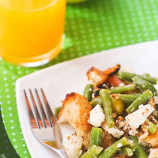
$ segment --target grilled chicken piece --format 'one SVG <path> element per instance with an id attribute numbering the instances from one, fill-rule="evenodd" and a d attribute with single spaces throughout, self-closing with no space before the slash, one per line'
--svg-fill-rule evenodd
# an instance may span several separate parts
<path id="1" fill-rule="evenodd" d="M 158 147 L 158 128 L 154 134 L 149 134 L 147 138 L 145 140 L 146 143 L 148 143 L 153 147 Z"/>
<path id="2" fill-rule="evenodd" d="M 77 93 L 69 93 L 71 94 L 67 94 L 66 98 L 64 101 L 61 109 L 58 116 L 58 122 L 61 123 L 66 123 L 68 122 L 75 130 L 77 135 L 83 138 L 83 143 L 86 148 L 90 147 L 89 146 L 89 137 L 92 126 L 88 123 L 90 112 L 92 108 L 92 107 L 85 97 Z"/>

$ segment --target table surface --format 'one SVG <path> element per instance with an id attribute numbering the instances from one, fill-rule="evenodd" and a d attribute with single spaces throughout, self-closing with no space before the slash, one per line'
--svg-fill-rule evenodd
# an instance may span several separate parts
<path id="1" fill-rule="evenodd" d="M 67 5 L 66 16 L 65 37 L 65 44 L 62 52 L 53 61 L 46 65 L 41 67 L 35 68 L 26 68 L 18 66 L 13 65 L 2 60 L 0 60 L 0 103 L 1 107 L 2 119 L 0 118 L 0 139 L 0 157 L 15 158 L 21 157 L 22 158 L 29 158 L 31 157 L 28 150 L 24 140 L 19 121 L 17 111 L 15 93 L 15 83 L 17 79 L 23 76 L 33 72 L 58 63 L 75 58 L 108 49 L 123 46 L 147 41 L 158 40 L 158 31 L 157 27 L 158 23 L 158 0 L 99 0 L 90 0 L 84 3 L 71 5 Z M 15 149 L 17 152 L 16 154 Z"/>

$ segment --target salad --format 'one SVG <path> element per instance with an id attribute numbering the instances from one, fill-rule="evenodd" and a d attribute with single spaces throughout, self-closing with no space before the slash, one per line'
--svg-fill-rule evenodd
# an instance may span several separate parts
<path id="1" fill-rule="evenodd" d="M 152 77 L 148 74 L 139 75 L 123 68 L 119 63 L 115 66 L 103 71 L 93 67 L 88 70 L 87 75 L 89 82 L 85 87 L 83 95 L 74 92 L 67 94 L 62 106 L 55 109 L 55 114 L 58 118 L 58 123 L 68 123 L 75 129 L 75 133 L 65 137 L 62 143 L 69 158 L 119 158 L 158 158 L 158 94 L 155 86 L 157 83 L 157 78 Z"/>

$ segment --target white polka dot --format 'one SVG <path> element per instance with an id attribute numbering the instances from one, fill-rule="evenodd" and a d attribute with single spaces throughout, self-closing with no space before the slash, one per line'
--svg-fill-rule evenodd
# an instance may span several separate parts
<path id="1" fill-rule="evenodd" d="M 12 110 L 12 107 L 8 107 L 8 110 Z"/>
<path id="2" fill-rule="evenodd" d="M 8 94 L 7 93 L 6 98 L 10 98 L 10 95 Z"/>
<path id="3" fill-rule="evenodd" d="M 12 116 L 12 113 L 9 113 L 9 116 Z"/>
<path id="4" fill-rule="evenodd" d="M 9 90 L 10 89 L 5 89 L 5 92 L 8 92 Z"/>
<path id="5" fill-rule="evenodd" d="M 4 86 L 7 87 L 8 85 L 8 83 L 5 83 Z"/>
<path id="6" fill-rule="evenodd" d="M 17 77 L 13 76 L 10 78 L 14 79 Z"/>
<path id="7" fill-rule="evenodd" d="M 4 69 L 3 74 L 6 74 L 8 72 L 6 71 Z"/>
<path id="8" fill-rule="evenodd" d="M 12 101 L 7 101 L 7 104 L 10 104 L 11 102 Z"/>

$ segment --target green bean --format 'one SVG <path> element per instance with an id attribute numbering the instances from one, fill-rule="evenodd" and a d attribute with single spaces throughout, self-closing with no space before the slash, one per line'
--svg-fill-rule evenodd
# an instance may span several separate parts
<path id="1" fill-rule="evenodd" d="M 109 94 L 109 90 L 101 89 L 99 93 L 102 100 L 102 102 L 106 118 L 106 121 L 108 128 L 112 128 L 114 126 L 114 122 L 112 114 L 112 106 L 111 99 Z"/>
<path id="2" fill-rule="evenodd" d="M 132 94 L 112 94 L 112 96 L 115 95 L 119 97 L 120 99 L 121 97 L 121 99 L 125 104 L 129 105 L 130 104 L 142 94 L 140 93 L 134 93 Z M 94 107 L 98 104 L 102 105 L 102 101 L 100 97 L 97 97 L 95 98 L 89 103 Z"/>
<path id="3" fill-rule="evenodd" d="M 94 88 L 92 84 L 87 84 L 84 90 L 84 96 L 88 99 L 89 103 L 92 99 L 93 90 Z"/>
<path id="4" fill-rule="evenodd" d="M 139 76 L 133 78 L 133 83 L 137 85 L 135 86 L 139 88 L 141 92 L 145 92 L 144 91 L 149 89 L 150 90 L 154 93 L 156 92 L 156 90 L 154 86 L 149 82 L 145 80 L 138 77 Z"/>
<path id="5" fill-rule="evenodd" d="M 149 121 L 147 126 L 147 130 L 148 129 L 150 133 L 154 134 L 155 133 L 157 129 L 157 125 L 156 125 L 150 121 Z"/>
<path id="6" fill-rule="evenodd" d="M 121 80 L 125 80 L 131 82 L 132 82 L 132 78 L 138 75 L 135 75 L 137 74 L 126 72 L 121 72 L 120 71 L 119 76 Z"/>
<path id="7" fill-rule="evenodd" d="M 136 147 L 134 154 L 136 158 L 147 158 L 147 156 L 141 145 L 141 143 L 140 145 L 136 136 L 130 136 L 130 137 L 133 141 Z"/>
<path id="8" fill-rule="evenodd" d="M 110 89 L 109 88 L 110 94 L 125 93 L 124 92 L 132 91 L 136 89 L 136 85 L 132 84 L 128 85 L 122 86 L 119 87 L 115 87 Z"/>
<path id="9" fill-rule="evenodd" d="M 113 111 L 117 113 L 118 115 L 122 115 L 125 110 L 125 106 L 123 101 L 118 97 L 111 97 L 112 107 Z"/>
<path id="10" fill-rule="evenodd" d="M 153 95 L 151 91 L 149 90 L 146 91 L 135 100 L 126 110 L 129 114 L 130 113 L 137 109 L 139 105 L 144 104 L 151 98 L 152 98 Z"/>
<path id="11" fill-rule="evenodd" d="M 133 73 L 125 72 L 120 72 L 119 75 L 120 79 L 125 80 L 132 82 L 132 79 L 137 76 L 138 76 L 143 79 L 153 84 L 157 84 L 157 78 L 148 76 L 146 75 L 138 75 Z"/>
<path id="12" fill-rule="evenodd" d="M 58 107 L 54 109 L 54 115 L 57 117 L 60 111 L 61 107 Z"/>
<path id="13" fill-rule="evenodd" d="M 90 147 L 94 145 L 100 146 L 101 142 L 102 130 L 101 128 L 95 128 L 93 127 L 90 134 Z"/>
<path id="14" fill-rule="evenodd" d="M 121 149 L 122 153 L 125 155 L 129 156 L 133 156 L 133 150 L 130 148 L 126 146 L 122 148 Z"/>
<path id="15" fill-rule="evenodd" d="M 98 104 L 102 105 L 102 99 L 99 97 L 97 97 L 93 99 L 90 103 L 92 106 L 93 107 L 94 107 Z"/>
<path id="16" fill-rule="evenodd" d="M 81 158 L 95 158 L 102 152 L 103 148 L 95 145 L 93 145 L 93 146 L 89 148 L 89 150 L 82 155 Z"/>
<path id="17" fill-rule="evenodd" d="M 142 75 L 146 76 L 150 76 L 150 74 L 149 73 L 145 73 Z"/>
<path id="18" fill-rule="evenodd" d="M 119 149 L 125 146 L 129 146 L 130 148 L 134 148 L 134 145 L 130 143 L 128 139 L 125 137 L 121 138 L 121 139 L 117 141 L 113 144 L 107 148 L 100 154 L 98 158 L 111 158 L 112 155 L 116 153 Z"/>
<path id="19" fill-rule="evenodd" d="M 125 104 L 128 105 L 130 104 L 135 100 L 142 94 L 140 93 L 134 93 L 132 94 L 118 94 L 118 95 Z"/>

